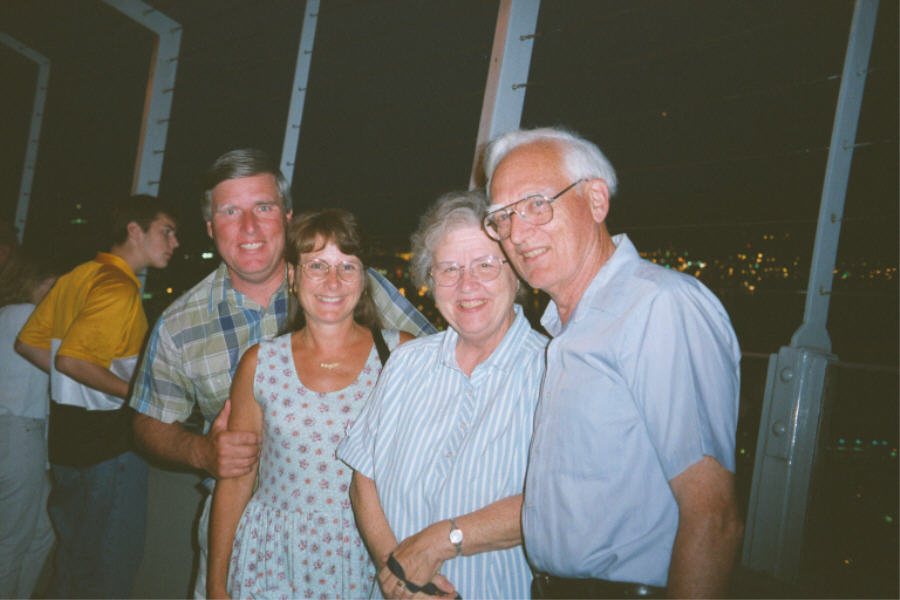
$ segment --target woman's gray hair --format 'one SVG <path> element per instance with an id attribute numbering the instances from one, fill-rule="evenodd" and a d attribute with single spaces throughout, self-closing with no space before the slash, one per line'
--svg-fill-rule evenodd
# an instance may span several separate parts
<path id="1" fill-rule="evenodd" d="M 418 227 L 411 237 L 411 247 L 412 257 L 410 265 L 411 279 L 418 289 L 429 283 L 429 271 L 432 265 L 434 250 L 446 234 L 462 226 L 474 226 L 480 229 L 488 206 L 486 196 L 482 190 L 448 192 L 437 199 L 420 218 Z"/>
<path id="2" fill-rule="evenodd" d="M 292 208 L 292 203 L 289 184 L 281 172 L 278 164 L 264 151 L 251 148 L 243 148 L 230 151 L 217 158 L 205 175 L 203 197 L 201 201 L 201 209 L 204 220 L 208 222 L 212 220 L 212 191 L 220 183 L 227 180 L 243 178 L 263 174 L 272 174 L 276 181 L 285 216 Z"/>
<path id="3" fill-rule="evenodd" d="M 561 149 L 561 156 L 564 168 L 570 180 L 599 178 L 604 180 L 609 190 L 610 196 L 614 195 L 617 187 L 617 178 L 613 166 L 596 145 L 571 131 L 557 127 L 548 127 L 525 130 L 520 129 L 506 132 L 491 142 L 485 151 L 483 163 L 487 189 L 489 190 L 495 169 L 505 156 L 517 147 L 534 143 L 549 143 L 558 145 Z"/>

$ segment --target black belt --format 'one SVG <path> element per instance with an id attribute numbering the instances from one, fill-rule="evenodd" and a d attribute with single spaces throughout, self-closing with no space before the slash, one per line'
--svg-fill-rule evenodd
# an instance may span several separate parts
<path id="1" fill-rule="evenodd" d="M 635 598 L 666 598 L 666 588 L 637 583 L 611 581 L 600 579 L 579 579 L 558 577 L 541 573 L 535 573 L 531 588 L 531 595 L 533 599 L 559 599 L 563 598 L 578 599 L 594 598 L 598 599 Z"/>

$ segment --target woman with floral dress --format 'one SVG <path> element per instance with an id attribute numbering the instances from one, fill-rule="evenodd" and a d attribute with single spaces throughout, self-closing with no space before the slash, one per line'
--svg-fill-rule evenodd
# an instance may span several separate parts
<path id="1" fill-rule="evenodd" d="M 347 493 L 353 471 L 335 458 L 335 450 L 366 401 L 382 368 L 377 345 L 384 341 L 390 349 L 412 337 L 407 332 L 381 331 L 375 307 L 367 288 L 359 229 L 353 216 L 337 209 L 299 215 L 290 228 L 285 252 L 291 293 L 300 304 L 292 323 L 294 331 L 252 347 L 241 360 L 233 379 L 229 430 L 254 432 L 262 438 L 257 490 L 253 492 L 255 473 L 217 482 L 211 511 L 208 597 L 275 598 L 342 598 L 366 596 L 375 572 L 357 529 Z"/>

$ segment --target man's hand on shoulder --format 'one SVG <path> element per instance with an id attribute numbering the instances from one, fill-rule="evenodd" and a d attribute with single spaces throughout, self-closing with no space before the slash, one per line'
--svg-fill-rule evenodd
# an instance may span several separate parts
<path id="1" fill-rule="evenodd" d="M 255 465 L 259 455 L 260 443 L 258 436 L 252 432 L 229 431 L 227 427 L 231 408 L 231 401 L 227 399 L 222 410 L 213 422 L 207 434 L 200 439 L 198 444 L 199 454 L 199 465 L 217 479 L 237 477 L 249 473 Z"/>

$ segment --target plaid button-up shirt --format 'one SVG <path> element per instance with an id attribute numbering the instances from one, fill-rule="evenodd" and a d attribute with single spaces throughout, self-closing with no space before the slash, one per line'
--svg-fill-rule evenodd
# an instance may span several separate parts
<path id="1" fill-rule="evenodd" d="M 225 264 L 221 263 L 218 268 L 167 308 L 154 326 L 136 376 L 130 404 L 138 411 L 165 423 L 187 420 L 195 404 L 199 405 L 207 428 L 221 410 L 229 394 L 232 377 L 242 354 L 260 340 L 275 336 L 287 322 L 288 291 L 286 280 L 275 292 L 267 307 L 263 307 L 233 288 Z M 370 291 L 386 328 L 405 330 L 417 336 L 435 333 L 436 329 L 383 277 L 370 269 L 369 274 Z"/>

